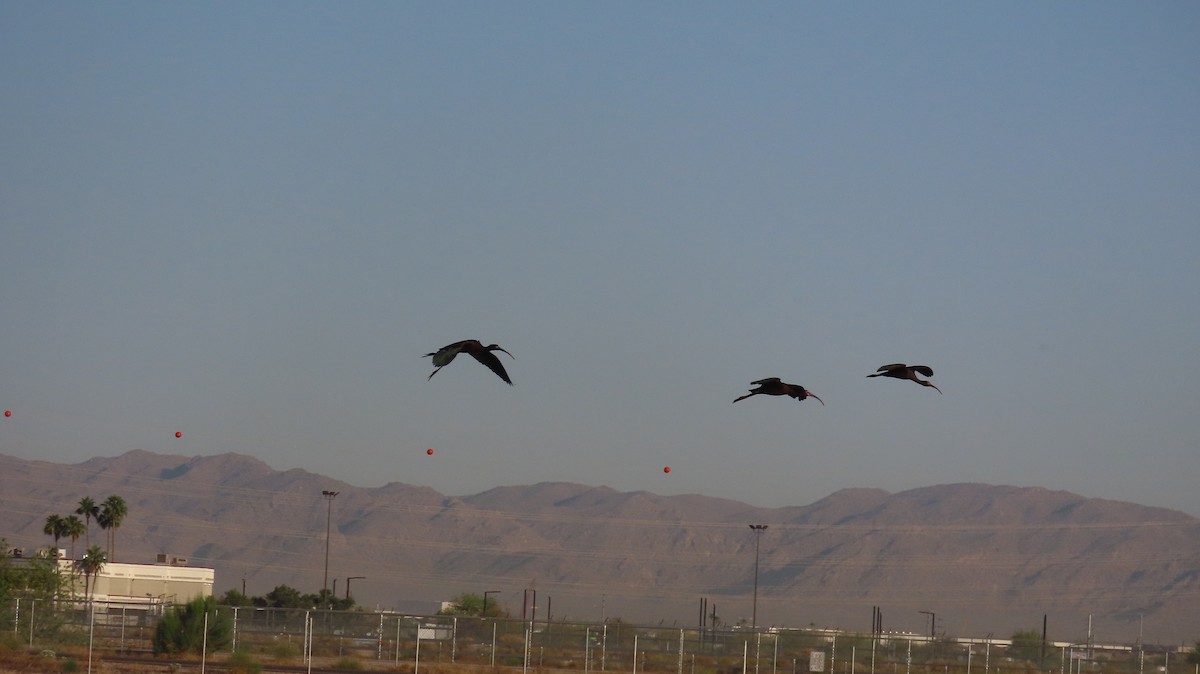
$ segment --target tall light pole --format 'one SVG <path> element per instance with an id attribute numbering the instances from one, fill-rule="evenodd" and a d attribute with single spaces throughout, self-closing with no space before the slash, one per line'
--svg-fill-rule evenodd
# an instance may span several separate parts
<path id="1" fill-rule="evenodd" d="M 761 538 L 761 534 L 769 527 L 765 524 L 750 524 L 749 527 L 755 531 L 756 539 L 756 549 L 752 615 L 752 631 L 757 631 L 757 594 L 758 582 L 759 560 L 759 550 Z"/>
<path id="2" fill-rule="evenodd" d="M 352 580 L 359 579 L 365 579 L 365 576 L 351 576 L 346 578 L 345 597 L 347 599 L 351 598 L 350 589 L 350 584 Z"/>
<path id="3" fill-rule="evenodd" d="M 336 491 L 323 490 L 322 495 L 327 501 L 327 522 L 325 554 L 325 564 L 322 591 L 328 590 L 328 575 L 329 557 L 330 535 L 331 510 L 333 500 L 340 493 Z"/>

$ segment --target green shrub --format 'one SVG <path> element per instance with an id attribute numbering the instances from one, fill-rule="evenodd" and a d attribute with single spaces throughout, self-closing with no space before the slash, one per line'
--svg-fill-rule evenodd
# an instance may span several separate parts
<path id="1" fill-rule="evenodd" d="M 343 657 L 334 664 L 334 669 L 351 670 L 357 670 L 361 669 L 361 664 L 357 659 L 350 657 Z"/>
<path id="2" fill-rule="evenodd" d="M 153 640 L 153 650 L 155 654 L 176 654 L 188 652 L 200 653 L 207 644 L 208 651 L 217 651 L 228 647 L 232 640 L 232 622 L 228 613 L 216 610 L 216 604 L 213 598 L 196 597 L 185 605 L 171 607 L 164 613 L 157 626 Z M 206 615 L 207 617 L 207 639 L 205 632 Z"/>

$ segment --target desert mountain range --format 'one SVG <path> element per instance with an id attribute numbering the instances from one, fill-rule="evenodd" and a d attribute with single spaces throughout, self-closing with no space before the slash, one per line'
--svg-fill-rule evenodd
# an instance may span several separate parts
<path id="1" fill-rule="evenodd" d="M 875 489 L 843 489 L 809 505 L 769 509 L 701 495 L 662 496 L 565 482 L 500 487 L 470 496 L 446 496 L 430 488 L 397 483 L 366 489 L 297 469 L 282 471 L 240 454 L 187 457 L 136 451 L 69 465 L 0 456 L 0 534 L 10 546 L 34 548 L 51 543 L 41 531 L 47 514 L 71 514 L 81 497 L 122 496 L 130 512 L 118 531 L 114 561 L 151 563 L 159 553 L 186 558 L 191 565 L 215 567 L 217 595 L 234 588 L 255 596 L 284 583 L 308 593 L 320 590 L 325 574 L 327 516 L 330 524 L 328 578 L 340 596 L 353 576 L 352 594 L 363 607 L 433 613 L 438 602 L 464 592 L 490 592 L 516 616 L 537 606 L 537 619 L 597 621 L 603 618 L 689 627 L 698 624 L 702 598 L 725 625 L 749 618 L 752 607 L 756 535 L 747 524 L 766 524 L 759 545 L 757 618 L 760 625 L 836 627 L 869 632 L 873 605 L 881 607 L 885 630 L 929 633 L 932 611 L 936 634 L 1006 638 L 1016 630 L 1039 630 L 1046 615 L 1051 639 L 1084 641 L 1090 618 L 1097 641 L 1191 644 L 1200 638 L 1200 520 L 1185 513 L 1045 489 L 977 484 L 938 485 L 893 494 Z M 91 542 L 103 542 L 103 534 L 92 524 Z M 332 502 L 321 491 L 338 491 Z M 81 555 L 85 539 L 74 542 Z"/>

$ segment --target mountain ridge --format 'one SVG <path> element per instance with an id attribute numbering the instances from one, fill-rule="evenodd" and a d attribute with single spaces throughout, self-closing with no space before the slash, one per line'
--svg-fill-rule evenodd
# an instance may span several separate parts
<path id="1" fill-rule="evenodd" d="M 242 453 L 191 457 L 136 450 L 67 466 L 0 455 L 0 535 L 19 548 L 49 544 L 40 527 L 48 514 L 69 514 L 83 495 L 101 500 L 113 492 L 126 499 L 130 512 L 118 533 L 117 561 L 150 561 L 160 552 L 217 569 L 216 593 L 247 584 L 249 594 L 263 594 L 281 583 L 312 592 L 323 579 L 326 517 L 330 518 L 330 577 L 367 576 L 354 584 L 355 595 L 368 607 L 436 610 L 436 602 L 466 591 L 500 590 L 499 600 L 519 608 L 528 587 L 553 598 L 556 617 L 589 620 L 618 615 L 627 620 L 696 622 L 695 604 L 704 596 L 722 607 L 722 620 L 732 623 L 749 614 L 756 544 L 760 550 L 758 614 L 761 624 L 818 625 L 867 630 L 873 605 L 885 609 L 885 628 L 923 632 L 921 610 L 935 609 L 947 634 L 974 625 L 1000 636 L 1036 625 L 1048 614 L 1067 639 L 1078 638 L 1090 614 L 1098 636 L 1131 642 L 1140 629 L 1167 642 L 1182 642 L 1200 635 L 1200 618 L 1192 608 L 1200 597 L 1200 520 L 1185 513 L 1036 487 L 963 483 L 929 486 L 894 493 L 872 488 L 841 489 L 807 505 L 769 508 L 695 494 L 668 496 L 566 482 L 496 487 L 473 495 L 449 496 L 427 487 L 395 482 L 373 488 L 358 487 L 299 469 L 279 470 Z M 757 540 L 746 524 L 768 524 Z M 320 496 L 323 489 L 340 492 L 331 503 Z"/>

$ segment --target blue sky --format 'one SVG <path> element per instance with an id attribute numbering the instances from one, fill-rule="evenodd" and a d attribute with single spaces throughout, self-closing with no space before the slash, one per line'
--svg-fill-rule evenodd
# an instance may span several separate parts
<path id="1" fill-rule="evenodd" d="M 52 3 L 0 2 L 0 409 L 0 454 L 70 463 L 137 449 L 188 455 L 238 452 L 367 487 L 398 481 L 463 495 L 502 485 L 565 481 L 666 494 L 699 493 L 768 506 L 805 505 L 843 487 L 906 489 L 954 481 L 1037 486 L 1200 513 L 1200 433 L 1197 429 L 1200 320 L 1200 5 L 1186 2 L 1130 3 L 550 3 Z M 507 347 L 513 388 L 467 358 L 429 380 L 428 351 L 467 337 Z M 828 405 L 759 396 L 731 406 L 753 380 L 771 375 L 812 388 Z M 880 364 L 928 363 L 945 395 L 902 381 L 867 378 Z"/>

